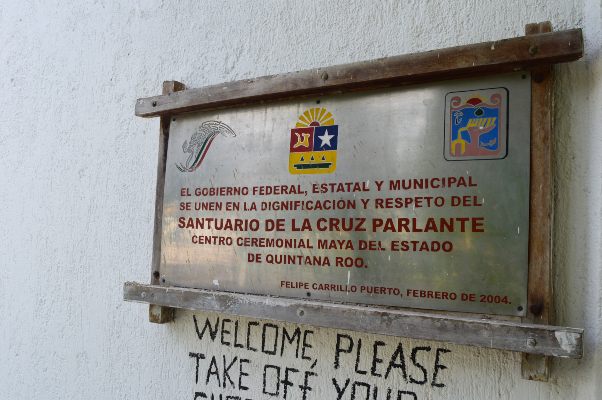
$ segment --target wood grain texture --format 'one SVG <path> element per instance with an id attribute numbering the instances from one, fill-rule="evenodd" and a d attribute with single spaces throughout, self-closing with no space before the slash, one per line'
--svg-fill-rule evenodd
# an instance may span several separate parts
<path id="1" fill-rule="evenodd" d="M 245 105 L 253 103 L 280 100 L 295 97 L 322 95 L 455 78 L 528 69 L 541 65 L 577 60 L 583 56 L 583 41 L 581 28 L 557 32 L 536 34 L 497 41 L 453 47 L 425 52 L 315 69 L 238 81 L 140 99 L 136 103 L 136 116 L 147 117 Z"/>
<path id="2" fill-rule="evenodd" d="M 529 244 L 529 265 L 527 315 L 525 321 L 537 324 L 554 324 L 554 313 L 552 255 L 552 225 L 553 221 L 552 196 L 553 183 L 552 174 L 553 94 L 553 75 L 551 66 L 541 66 L 532 70 L 531 95 L 531 158 L 529 223 L 530 227 Z M 524 354 L 521 369 L 522 377 L 529 380 L 548 381 L 550 372 L 550 359 L 546 357 Z M 525 29 L 527 36 L 551 32 L 553 27 L 550 22 L 528 24 Z"/>
<path id="3" fill-rule="evenodd" d="M 171 117 L 167 115 L 160 118 L 160 126 L 156 189 L 153 240 L 153 249 L 151 265 L 151 284 L 160 284 L 161 237 L 162 235 L 162 221 L 166 163 L 169 135 Z M 170 308 L 151 304 L 149 307 L 149 322 L 162 324 L 172 321 L 175 316 L 174 310 Z M 185 85 L 176 81 L 164 81 L 162 91 L 163 95 L 168 95 L 175 92 L 185 90 Z"/>
<path id="4" fill-rule="evenodd" d="M 124 284 L 124 300 L 153 304 L 184 309 L 210 311 L 248 317 L 277 320 L 309 325 L 386 335 L 436 341 L 568 358 L 581 358 L 583 329 L 570 328 L 488 319 L 471 318 L 411 311 L 389 308 L 303 300 L 299 299 L 243 294 L 226 292 L 142 284 L 130 282 Z"/>

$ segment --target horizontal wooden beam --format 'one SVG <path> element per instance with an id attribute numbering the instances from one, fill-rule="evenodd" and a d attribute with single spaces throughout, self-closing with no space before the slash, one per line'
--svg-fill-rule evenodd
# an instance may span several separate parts
<path id="1" fill-rule="evenodd" d="M 135 110 L 136 116 L 149 117 L 220 108 L 298 97 L 331 94 L 471 76 L 481 74 L 500 73 L 533 68 L 538 66 L 577 60 L 583 56 L 583 41 L 581 28 L 563 31 L 537 34 L 490 42 L 453 47 L 425 52 L 354 63 L 244 80 L 177 92 L 164 95 L 138 99 Z"/>
<path id="2" fill-rule="evenodd" d="M 142 284 L 128 282 L 124 284 L 124 300 L 185 309 L 219 312 L 248 317 L 277 320 L 310 325 L 417 339 L 430 340 L 565 358 L 581 358 L 583 329 L 581 329 L 496 320 L 471 318 L 411 311 L 381 307 L 312 301 L 300 299 L 254 295 L 226 292 Z"/>

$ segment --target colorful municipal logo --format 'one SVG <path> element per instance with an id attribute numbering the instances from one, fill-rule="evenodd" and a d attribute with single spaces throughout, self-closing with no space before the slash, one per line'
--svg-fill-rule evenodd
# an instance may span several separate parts
<path id="1" fill-rule="evenodd" d="M 507 103 L 508 93 L 506 88 L 497 88 L 469 91 L 448 93 L 446 97 L 445 155 L 446 160 L 495 159 L 500 159 L 505 157 L 507 153 Z"/>
<path id="2" fill-rule="evenodd" d="M 189 141 L 185 141 L 182 146 L 183 152 L 189 155 L 186 161 L 175 165 L 182 172 L 192 172 L 200 167 L 214 139 L 219 135 L 227 137 L 235 137 L 236 135 L 234 131 L 227 125 L 219 121 L 205 121 L 199 126 L 197 130 L 192 136 Z"/>
<path id="3" fill-rule="evenodd" d="M 338 125 L 336 125 L 332 114 L 324 108 L 310 108 L 300 115 L 295 128 L 291 129 L 289 164 L 289 172 L 292 174 L 322 174 L 335 172 L 336 167 L 336 161 L 338 138 Z"/>

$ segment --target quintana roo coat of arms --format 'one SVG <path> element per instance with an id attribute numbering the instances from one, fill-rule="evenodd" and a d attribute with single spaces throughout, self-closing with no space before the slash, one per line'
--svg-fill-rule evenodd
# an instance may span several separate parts
<path id="1" fill-rule="evenodd" d="M 189 155 L 185 163 L 176 164 L 176 167 L 183 172 L 192 172 L 200 167 L 214 139 L 219 135 L 227 137 L 235 137 L 236 135 L 234 131 L 227 125 L 219 121 L 212 120 L 203 122 L 192 136 L 189 141 L 187 140 L 183 143 L 182 148 L 183 152 Z"/>
<path id="2" fill-rule="evenodd" d="M 507 142 L 508 130 L 507 126 L 508 110 L 508 92 L 506 88 L 487 89 L 448 93 L 446 97 L 445 132 L 445 159 L 450 160 L 501 159 L 507 156 Z"/>
<path id="3" fill-rule="evenodd" d="M 335 172 L 336 166 L 338 139 L 338 125 L 336 125 L 332 114 L 324 108 L 310 108 L 303 112 L 298 118 L 295 128 L 291 129 L 289 152 L 289 172 L 292 174 L 322 174 Z"/>

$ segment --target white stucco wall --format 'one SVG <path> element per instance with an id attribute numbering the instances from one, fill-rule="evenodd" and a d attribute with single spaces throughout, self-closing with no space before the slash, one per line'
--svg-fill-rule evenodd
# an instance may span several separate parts
<path id="1" fill-rule="evenodd" d="M 600 0 L 456 1 L 188 1 L 74 2 L 3 1 L 0 11 L 0 152 L 0 399 L 193 399 L 195 391 L 220 393 L 213 376 L 207 389 L 203 381 L 211 356 L 248 359 L 250 390 L 241 392 L 228 387 L 221 392 L 256 399 L 276 398 L 262 394 L 261 372 L 266 363 L 316 372 L 310 399 L 336 399 L 332 378 L 358 380 L 383 388 L 377 400 L 384 398 L 386 387 L 415 392 L 420 399 L 602 399 L 601 306 L 602 226 L 602 60 L 602 8 Z M 256 76 L 522 35 L 525 23 L 551 20 L 556 29 L 583 27 L 587 54 L 582 61 L 558 67 L 556 92 L 555 253 L 558 324 L 586 328 L 584 360 L 557 360 L 549 384 L 520 380 L 520 356 L 512 353 L 306 327 L 314 331 L 308 353 L 312 360 L 297 359 L 288 349 L 281 358 L 230 347 L 197 336 L 192 312 L 179 312 L 175 323 L 160 326 L 147 323 L 147 307 L 122 301 L 122 283 L 129 280 L 148 282 L 151 253 L 158 127 L 158 120 L 134 118 L 135 98 L 160 93 L 162 80 L 175 79 L 193 87 Z M 418 356 L 432 375 L 436 348 L 449 349 L 441 355 L 438 381 L 442 387 L 408 383 L 398 374 L 387 379 L 354 373 L 355 356 L 345 355 L 339 370 L 333 367 L 337 334 L 348 334 L 369 349 L 377 339 L 385 342 L 380 348 L 386 360 L 401 341 L 408 362 L 413 346 L 433 347 Z M 189 352 L 207 355 L 200 363 L 200 384 L 195 383 L 195 360 Z M 194 313 L 199 323 L 225 316 Z M 420 369 L 408 364 L 408 373 L 420 378 Z M 288 393 L 288 398 L 301 399 L 299 387 Z M 278 324 L 293 332 L 295 325 Z M 232 318 L 245 326 L 248 320 Z M 250 339 L 262 340 L 255 332 Z"/>

